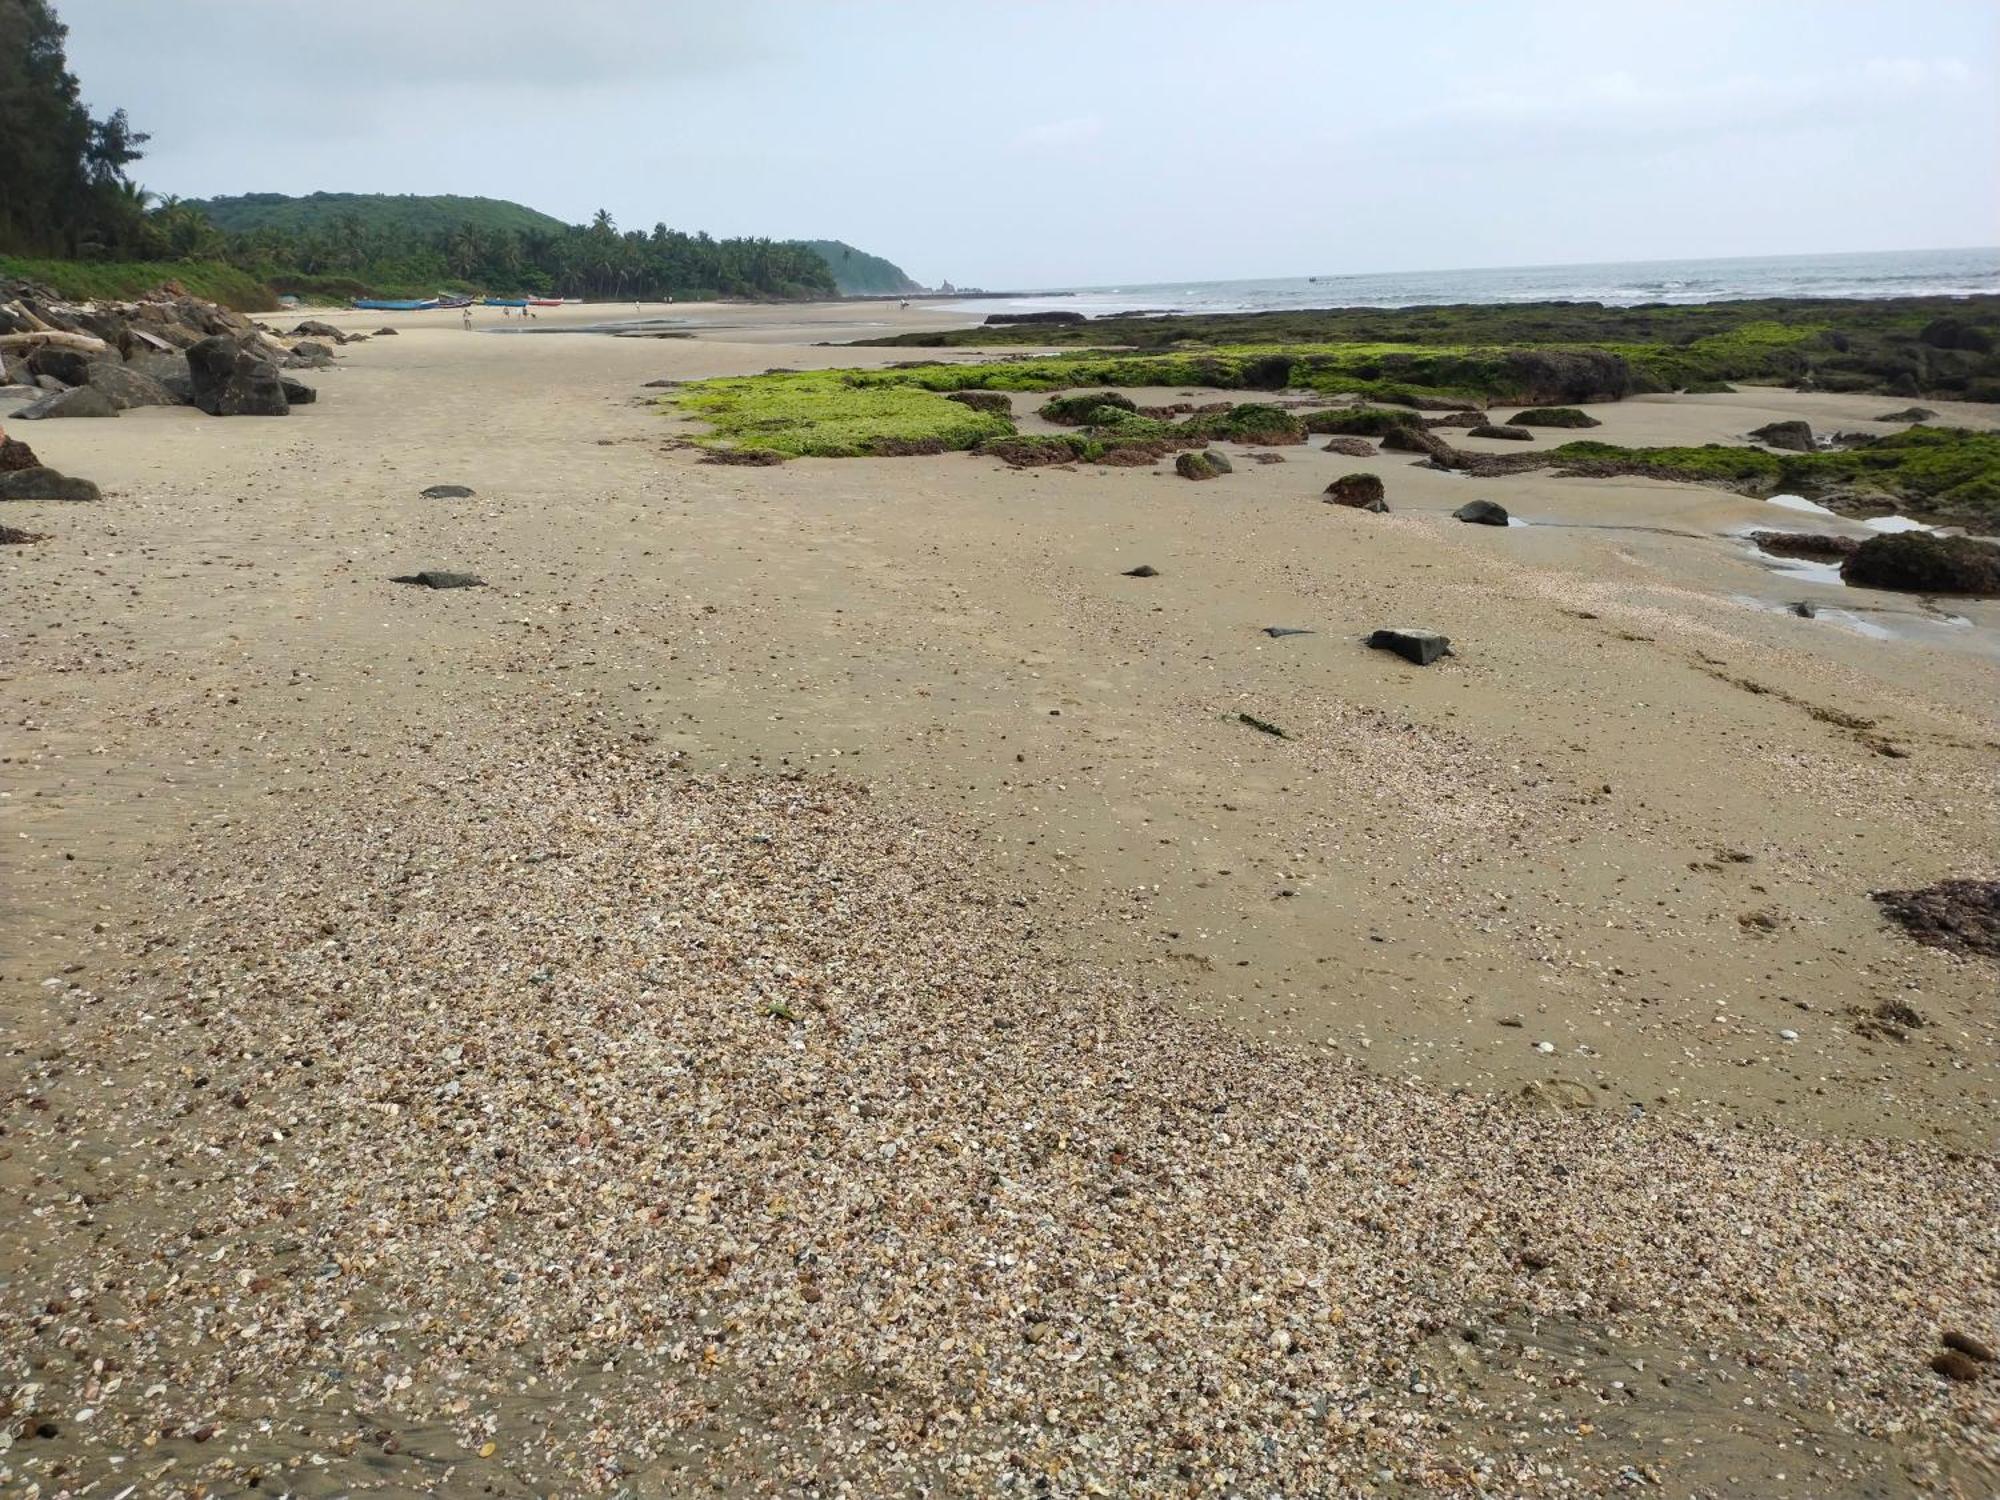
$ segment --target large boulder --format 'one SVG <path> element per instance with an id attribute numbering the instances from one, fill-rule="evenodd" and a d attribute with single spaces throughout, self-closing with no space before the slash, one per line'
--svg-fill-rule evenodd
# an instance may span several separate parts
<path id="1" fill-rule="evenodd" d="M 303 368 L 324 369 L 333 366 L 332 352 L 326 345 L 311 340 L 301 340 L 283 358 L 283 364 L 290 368 Z"/>
<path id="2" fill-rule="evenodd" d="M 2000 596 L 2000 545 L 1970 537 L 1913 531 L 1866 538 L 1842 563 L 1842 579 L 1851 585 L 1925 593 Z"/>
<path id="3" fill-rule="evenodd" d="M 281 385 L 285 398 L 290 405 L 295 406 L 315 403 L 317 396 L 316 389 L 288 377 L 281 377 Z"/>
<path id="4" fill-rule="evenodd" d="M 1221 456 L 1207 451 L 1185 451 L 1178 455 L 1175 464 L 1176 472 L 1184 478 L 1199 481 L 1212 479 L 1230 470 L 1225 459 L 1219 466 L 1215 460 Z"/>
<path id="5" fill-rule="evenodd" d="M 0 435 L 0 472 L 5 472 L 40 467 L 39 461 L 27 443 Z"/>
<path id="6" fill-rule="evenodd" d="M 34 349 L 28 356 L 26 363 L 31 375 L 50 377 L 66 386 L 78 386 L 85 383 L 91 356 L 77 350 L 51 346 L 43 346 Z"/>
<path id="7" fill-rule="evenodd" d="M 1429 430 L 1418 427 L 1396 427 L 1385 432 L 1378 441 L 1384 451 L 1400 451 L 1426 454 L 1438 467 L 1453 468 L 1460 466 L 1459 455 L 1449 444 Z"/>
<path id="8" fill-rule="evenodd" d="M 1527 428 L 1518 426 L 1487 423 L 1471 427 L 1467 436 L 1516 441 L 1533 441 L 1534 434 Z"/>
<path id="9" fill-rule="evenodd" d="M 1379 513 L 1387 512 L 1383 481 L 1373 473 L 1357 472 L 1338 477 L 1325 489 L 1324 498 L 1327 503 Z"/>
<path id="10" fill-rule="evenodd" d="M 1337 435 L 1330 438 L 1321 451 L 1340 454 L 1344 456 L 1368 458 L 1374 456 L 1375 448 L 1364 438 L 1356 436 Z"/>
<path id="11" fill-rule="evenodd" d="M 0 471 L 0 500 L 97 501 L 100 497 L 99 487 L 87 480 L 66 476 L 53 469 L 43 466 Z"/>
<path id="12" fill-rule="evenodd" d="M 1773 448 L 1808 453 L 1816 451 L 1816 445 L 1810 424 L 1802 420 L 1786 420 L 1767 424 L 1748 433 L 1749 437 Z"/>
<path id="13" fill-rule="evenodd" d="M 1453 512 L 1454 518 L 1464 523 L 1503 527 L 1509 524 L 1509 514 L 1505 507 L 1488 499 L 1475 499 L 1462 504 Z"/>
<path id="14" fill-rule="evenodd" d="M 84 385 L 71 388 L 59 388 L 11 414 L 14 420 L 32 420 L 71 417 L 115 417 L 120 407 L 103 392 L 91 386 Z"/>
<path id="15" fill-rule="evenodd" d="M 181 398 L 151 378 L 127 365 L 99 360 L 89 366 L 87 385 L 102 392 L 121 410 L 139 406 L 179 404 Z"/>
<path id="16" fill-rule="evenodd" d="M 269 361 L 247 351 L 232 336 L 218 335 L 204 339 L 187 350 L 192 386 L 192 404 L 213 416 L 247 415 L 272 416 L 288 414 L 289 404 L 277 368 Z"/>
<path id="17" fill-rule="evenodd" d="M 330 340 L 336 344 L 345 342 L 346 336 L 339 328 L 320 320 L 305 320 L 296 325 L 292 331 L 292 336 L 306 336 Z"/>

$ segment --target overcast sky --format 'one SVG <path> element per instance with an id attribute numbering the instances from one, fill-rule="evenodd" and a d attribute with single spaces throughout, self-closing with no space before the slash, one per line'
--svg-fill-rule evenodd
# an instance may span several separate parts
<path id="1" fill-rule="evenodd" d="M 979 0 L 727 0 L 55 0 L 87 99 L 100 114 L 122 104 L 153 140 L 137 174 L 150 189 L 192 197 L 258 191 L 454 192 L 511 198 L 575 222 L 606 206 L 622 226 L 843 239 L 898 262 L 920 280 L 1010 288 L 1728 255 L 2000 245 L 2000 4 L 1993 0 L 1734 0 L 1730 3 L 1320 3 Z"/>

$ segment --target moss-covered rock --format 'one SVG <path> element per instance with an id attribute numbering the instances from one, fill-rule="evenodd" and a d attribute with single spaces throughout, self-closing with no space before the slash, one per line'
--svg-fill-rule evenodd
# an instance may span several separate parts
<path id="1" fill-rule="evenodd" d="M 1087 425 L 1106 420 L 1098 414 L 1108 409 L 1136 414 L 1136 402 L 1117 391 L 1105 390 L 1055 398 L 1044 404 L 1037 413 L 1045 420 L 1061 425 Z"/>
<path id="2" fill-rule="evenodd" d="M 1381 513 L 1387 511 L 1384 483 L 1378 476 L 1367 472 L 1357 472 L 1341 476 L 1328 485 L 1323 495 L 1327 503 Z"/>
<path id="3" fill-rule="evenodd" d="M 1516 441 L 1533 441 L 1534 434 L 1528 428 L 1510 425 L 1482 424 L 1469 429 L 1468 436 Z"/>
<path id="4" fill-rule="evenodd" d="M 1206 451 L 1185 451 L 1178 455 L 1175 464 L 1175 471 L 1183 478 L 1198 481 L 1210 480 L 1230 471 L 1225 460 L 1220 466 L 1214 461 L 1218 456 Z"/>
<path id="5" fill-rule="evenodd" d="M 1269 404 L 1247 403 L 1233 406 L 1227 412 L 1190 417 L 1186 425 L 1188 430 L 1201 432 L 1212 438 L 1248 444 L 1283 445 L 1305 442 L 1307 427 L 1293 412 Z"/>
<path id="6" fill-rule="evenodd" d="M 1421 420 L 1411 411 L 1369 406 L 1355 406 L 1310 412 L 1303 419 L 1304 430 L 1313 434 L 1342 434 L 1379 437 L 1391 431 L 1420 425 Z"/>
<path id="7" fill-rule="evenodd" d="M 1906 532 L 1868 538 L 1842 564 L 1842 578 L 1851 585 L 1925 593 L 2000 596 L 2000 545 L 1965 536 L 1942 536 L 1925 532 Z"/>
<path id="8" fill-rule="evenodd" d="M 1594 428 L 1602 425 L 1599 420 L 1574 407 L 1539 407 L 1518 412 L 1505 424 L 1517 427 L 1542 427 L 1576 429 Z"/>
<path id="9" fill-rule="evenodd" d="M 1767 424 L 1751 431 L 1748 436 L 1771 447 L 1793 452 L 1812 453 L 1817 447 L 1810 424 L 1802 420 L 1787 420 Z"/>

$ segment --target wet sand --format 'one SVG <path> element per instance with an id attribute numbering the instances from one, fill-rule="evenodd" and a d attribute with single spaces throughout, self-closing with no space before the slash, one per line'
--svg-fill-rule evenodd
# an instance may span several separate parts
<path id="1" fill-rule="evenodd" d="M 277 929 L 310 916 L 341 929 L 375 876 L 352 861 L 410 840 L 474 868 L 418 814 L 428 782 L 570 766 L 577 734 L 723 781 L 718 810 L 784 774 L 868 791 L 868 818 L 947 829 L 956 852 L 934 875 L 1018 893 L 1033 916 L 978 949 L 1057 988 L 1087 982 L 1158 1018 L 1169 1056 L 1202 1035 L 1279 1048 L 1286 1063 L 1420 1083 L 1437 1110 L 1456 1089 L 1568 1134 L 1578 1162 L 1621 1130 L 1733 1129 L 1922 1142 L 1869 1168 L 1990 1224 L 1996 1017 L 1993 968 L 1917 947 L 1882 925 L 1869 891 L 1996 871 L 2000 609 L 1922 602 L 1777 575 L 1730 533 L 1820 522 L 1697 486 L 1523 476 L 1486 482 L 1297 447 L 1208 485 L 1149 470 L 1014 471 L 971 457 L 699 465 L 644 381 L 909 357 L 811 344 L 961 314 L 868 308 L 669 310 L 705 323 L 689 341 L 474 334 L 415 315 L 338 314 L 330 321 L 405 331 L 344 350 L 317 403 L 280 422 L 213 421 L 176 409 L 31 428 L 44 459 L 105 486 L 98 507 L 8 506 L 49 541 L 0 554 L 9 576 L 5 981 L 16 1098 L 6 1188 L 53 1213 L 82 1157 L 58 1131 L 200 1067 L 200 1021 L 163 1022 L 157 1056 L 131 1050 L 134 1006 L 180 1018 Z M 1895 1489 L 1932 1465 L 1973 1494 L 1967 1434 L 1991 1414 L 1991 1381 L 1969 1394 L 1929 1375 L 1919 1324 L 1995 1313 L 1945 1218 L 1923 1221 L 1931 1296 L 1869 1326 L 1900 1429 L 1857 1428 L 1851 1405 L 1813 1436 L 1834 1458 L 1813 1485 L 1758 1471 L 1767 1492 L 1834 1493 L 1837 1470 Z M 1610 442 L 1721 442 L 1781 416 L 1868 430 L 1884 399 L 1753 391 L 1596 407 Z M 9 1234 L 10 1264 L 71 1271 L 181 1228 L 157 1187 L 105 1211 L 117 1251 Z M 1458 654 L 1424 671 L 1358 646 L 1377 624 L 1443 629 Z M 232 1057 L 271 1047 L 285 1007 L 250 987 L 229 1006 Z M 1326 482 L 1356 468 L 1383 475 L 1395 513 L 1375 518 L 1319 503 Z M 233 857 L 285 891 L 275 910 L 213 911 Z M 438 595 L 385 582 L 422 566 L 474 570 L 493 587 Z M 1497 531 L 1448 519 L 1475 492 L 1535 524 Z M 384 977 L 407 959 L 381 934 L 357 972 Z M 1926 1023 L 1895 1041 L 1874 1013 L 1906 1004 Z M 1824 1295 L 1858 1319 L 1863 1289 L 1827 1283 Z M 421 500 L 430 483 L 470 484 L 472 500 Z M 260 954 L 271 973 L 297 962 L 303 943 Z M 1799 597 L 1838 607 L 1808 621 L 1783 610 Z M 502 822 L 532 816 L 517 796 L 488 806 Z M 1283 725 L 1285 742 L 1246 729 L 1242 712 Z M 511 884 L 484 898 L 503 921 Z"/>

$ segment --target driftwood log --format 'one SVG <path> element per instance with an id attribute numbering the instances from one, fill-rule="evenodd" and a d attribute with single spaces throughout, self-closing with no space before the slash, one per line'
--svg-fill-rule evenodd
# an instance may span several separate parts
<path id="1" fill-rule="evenodd" d="M 88 335 L 51 330 L 4 334 L 0 334 L 0 349 L 51 346 L 73 349 L 84 353 L 107 354 L 114 352 L 104 340 Z"/>

